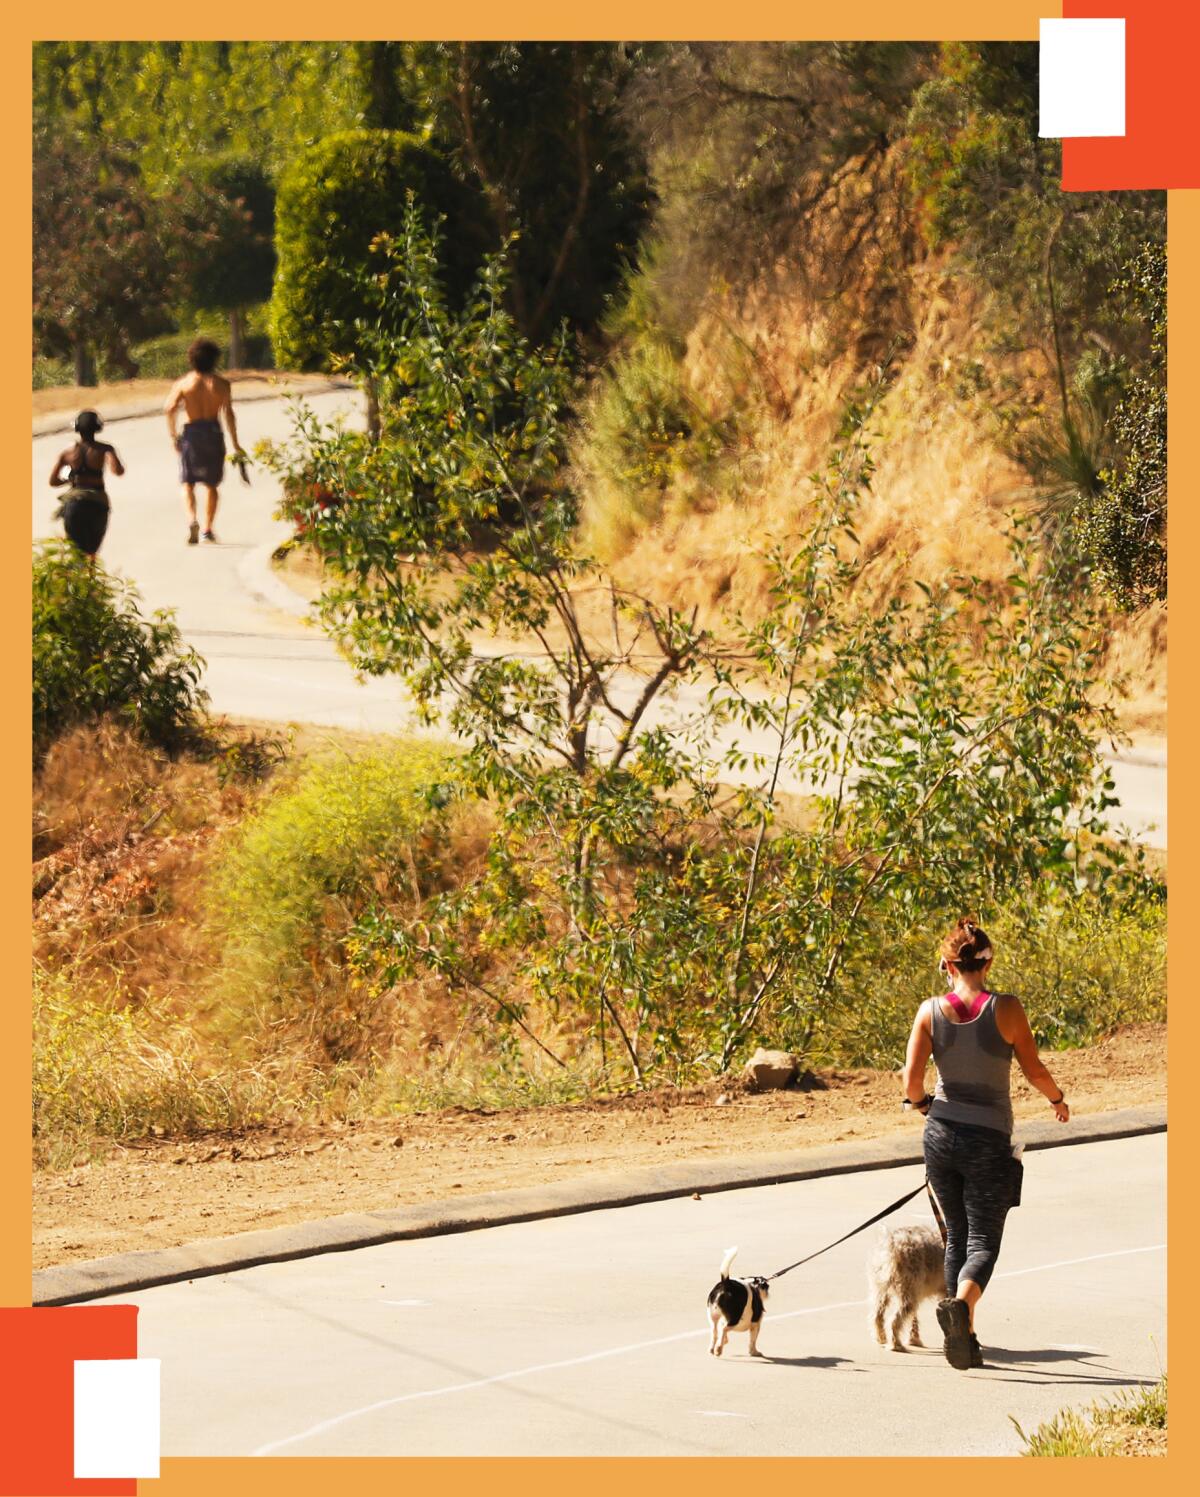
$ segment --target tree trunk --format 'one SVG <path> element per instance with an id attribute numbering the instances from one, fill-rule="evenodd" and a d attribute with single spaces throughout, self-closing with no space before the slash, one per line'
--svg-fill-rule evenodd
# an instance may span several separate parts
<path id="1" fill-rule="evenodd" d="M 140 367 L 130 351 L 123 337 L 117 337 L 105 349 L 107 364 L 116 370 L 122 378 L 131 380 L 137 377 Z"/>
<path id="2" fill-rule="evenodd" d="M 95 368 L 86 342 L 81 339 L 76 339 L 73 346 L 74 368 L 74 381 L 77 386 L 84 387 L 94 386 L 96 382 Z"/>
<path id="3" fill-rule="evenodd" d="M 364 390 L 367 406 L 367 424 L 368 436 L 372 442 L 378 442 L 381 435 L 381 426 L 378 387 L 376 380 L 370 376 L 365 376 L 364 381 Z"/>
<path id="4" fill-rule="evenodd" d="M 244 336 L 243 313 L 241 308 L 232 308 L 229 312 L 229 344 L 227 368 L 241 370 L 244 366 Z"/>
<path id="5" fill-rule="evenodd" d="M 413 130 L 417 123 L 412 105 L 405 96 L 398 74 L 404 62 L 403 43 L 394 40 L 356 43 L 360 75 L 366 95 L 363 123 L 369 128 L 391 130 Z"/>

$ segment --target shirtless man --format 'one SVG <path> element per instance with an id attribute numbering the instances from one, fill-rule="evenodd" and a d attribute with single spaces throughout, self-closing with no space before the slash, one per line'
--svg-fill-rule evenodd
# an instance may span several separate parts
<path id="1" fill-rule="evenodd" d="M 189 520 L 188 545 L 197 544 L 200 537 L 194 488 L 198 483 L 206 489 L 204 542 L 216 543 L 213 527 L 218 503 L 218 489 L 223 477 L 226 448 L 219 418 L 223 416 L 236 457 L 244 455 L 238 440 L 229 381 L 214 372 L 219 355 L 219 347 L 209 339 L 197 339 L 187 351 L 192 372 L 175 383 L 165 405 L 169 434 L 180 456 L 180 475 Z M 181 435 L 176 428 L 181 407 L 188 418 Z"/>

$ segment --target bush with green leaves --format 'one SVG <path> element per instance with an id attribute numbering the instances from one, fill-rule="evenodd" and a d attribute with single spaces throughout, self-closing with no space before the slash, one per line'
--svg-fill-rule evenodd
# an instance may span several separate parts
<path id="1" fill-rule="evenodd" d="M 473 199 L 438 153 L 418 136 L 399 131 L 360 129 L 331 134 L 298 154 L 279 181 L 276 208 L 276 249 L 278 261 L 271 315 L 271 335 L 278 364 L 306 370 L 353 356 L 361 343 L 360 322 L 375 315 L 379 300 L 371 293 L 372 244 L 379 235 L 399 233 L 410 196 L 427 212 L 448 218 L 449 261 L 457 270 L 459 283 L 480 258 L 471 227 Z"/>
<path id="2" fill-rule="evenodd" d="M 35 547 L 33 569 L 33 738 L 35 754 L 40 754 L 59 733 L 75 724 L 109 714 L 128 725 L 150 742 L 173 751 L 195 741 L 203 726 L 208 697 L 199 684 L 204 662 L 183 640 L 171 615 L 163 610 L 144 617 L 135 590 L 64 542 L 48 542 Z"/>
<path id="3" fill-rule="evenodd" d="M 348 991 L 344 978 L 349 930 L 365 908 L 418 910 L 423 899 L 441 887 L 447 822 L 443 782 L 453 774 L 454 757 L 440 743 L 400 738 L 386 750 L 315 761 L 290 784 L 267 799 L 258 812 L 232 834 L 220 853 L 210 885 L 211 921 L 223 951 L 219 984 L 231 1028 L 250 1037 L 288 1026 L 309 1027 L 334 1059 L 361 1054 L 373 1041 L 371 993 Z"/>
<path id="4" fill-rule="evenodd" d="M 1116 282 L 1112 291 L 1131 303 L 1151 334 L 1149 358 L 1127 380 L 1114 409 L 1111 425 L 1112 460 L 1100 473 L 1097 493 L 1084 497 L 1080 522 L 1082 542 L 1094 559 L 1099 579 L 1120 606 L 1130 610 L 1167 596 L 1167 394 L 1166 371 L 1167 310 L 1167 270 L 1165 245 L 1154 241 L 1144 244 L 1125 275 Z"/>
<path id="5" fill-rule="evenodd" d="M 773 604 L 757 625 L 728 624 L 731 648 L 675 612 L 622 588 L 578 547 L 575 496 L 561 469 L 572 380 L 562 346 L 530 347 L 505 309 L 503 259 L 490 260 L 461 313 L 450 309 L 439 287 L 437 245 L 412 211 L 380 289 L 391 305 L 368 354 L 373 369 L 389 372 L 381 442 L 367 446 L 302 415 L 288 461 L 348 501 L 302 511 L 331 578 L 320 605 L 327 626 L 361 670 L 401 676 L 427 720 L 444 722 L 466 745 L 457 783 L 492 802 L 497 820 L 483 874 L 429 901 L 419 925 L 369 910 L 358 928 L 362 975 L 384 992 L 423 970 L 493 998 L 493 971 L 503 969 L 511 1015 L 534 1041 L 539 1015 L 621 1077 L 726 1069 L 748 1045 L 783 1034 L 801 1051 L 859 1002 L 852 969 L 880 929 L 927 928 L 949 912 L 1082 894 L 1110 908 L 1144 899 L 1147 884 L 1129 853 L 1109 840 L 1102 814 L 1115 803 L 1098 745 L 1113 719 L 1097 698 L 1103 635 L 1096 612 L 1076 595 L 1074 567 L 1044 555 L 1026 526 L 1014 523 L 1004 606 L 969 574 L 901 590 L 868 614 L 855 601 L 861 559 L 852 521 L 873 474 L 870 427 L 887 375 L 850 403 L 827 470 L 813 475 L 811 504 L 786 536 L 762 538 Z M 804 817 L 784 817 L 784 796 L 805 795 Z"/>
<path id="6" fill-rule="evenodd" d="M 1016 993 L 1023 1002 L 1039 1047 L 1056 1050 L 1091 1044 L 1124 1025 L 1166 1022 L 1166 907 L 1156 898 L 1132 901 L 1124 908 L 1105 908 L 1089 895 L 1042 899 L 1036 891 L 1022 899 L 1002 906 L 986 905 L 982 913 L 997 956 L 991 978 L 995 990 Z M 918 1001 L 945 987 L 937 968 L 937 953 L 949 923 L 943 910 L 930 919 L 908 924 L 889 918 L 872 925 L 869 941 L 856 942 L 843 965 L 844 984 L 856 1001 L 830 1006 L 820 1017 L 809 1042 L 812 1063 L 894 1069 L 903 1053 Z M 779 1029 L 773 1036 L 786 1049 L 796 1038 L 800 1026 Z"/>
<path id="7" fill-rule="evenodd" d="M 260 160 L 248 155 L 225 154 L 205 163 L 202 181 L 233 209 L 224 231 L 196 266 L 187 288 L 189 302 L 200 308 L 225 310 L 229 318 L 229 367 L 246 368 L 245 322 L 247 310 L 271 298 L 275 266 L 274 228 L 275 188 Z"/>
<path id="8" fill-rule="evenodd" d="M 1069 368 L 1088 346 L 1114 347 L 1122 353 L 1145 348 L 1145 332 L 1107 294 L 1111 281 L 1124 270 L 1144 241 L 1165 239 L 1165 193 L 1148 191 L 1108 194 L 1064 192 L 1061 187 L 1061 142 L 1038 137 L 1037 49 L 1023 43 L 954 43 L 941 46 L 934 75 L 914 92 L 906 123 L 906 172 L 927 242 L 934 248 L 954 247 L 958 262 L 994 294 L 993 333 L 1011 348 L 1041 350 L 1062 388 Z"/>

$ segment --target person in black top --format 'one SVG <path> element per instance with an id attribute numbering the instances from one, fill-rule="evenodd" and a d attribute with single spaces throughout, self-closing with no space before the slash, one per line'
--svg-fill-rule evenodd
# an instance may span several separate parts
<path id="1" fill-rule="evenodd" d="M 73 425 L 79 439 L 74 446 L 61 453 L 56 461 L 49 480 L 52 487 L 69 486 L 58 507 L 67 536 L 80 550 L 91 558 L 98 552 L 107 528 L 110 507 L 105 488 L 105 472 L 120 476 L 126 472 L 114 448 L 109 444 L 95 440 L 104 423 L 95 411 L 83 410 Z"/>

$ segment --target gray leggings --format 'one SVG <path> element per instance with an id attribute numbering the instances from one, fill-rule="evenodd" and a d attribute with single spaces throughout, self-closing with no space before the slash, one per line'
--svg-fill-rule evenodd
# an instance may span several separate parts
<path id="1" fill-rule="evenodd" d="M 1002 1239 L 1006 1215 L 1012 1204 L 1014 1177 L 1010 1138 L 998 1130 L 930 1117 L 924 1130 L 924 1154 L 927 1176 L 946 1223 L 945 1277 L 948 1294 L 954 1296 L 962 1279 L 972 1280 L 983 1291 L 992 1275 Z"/>

